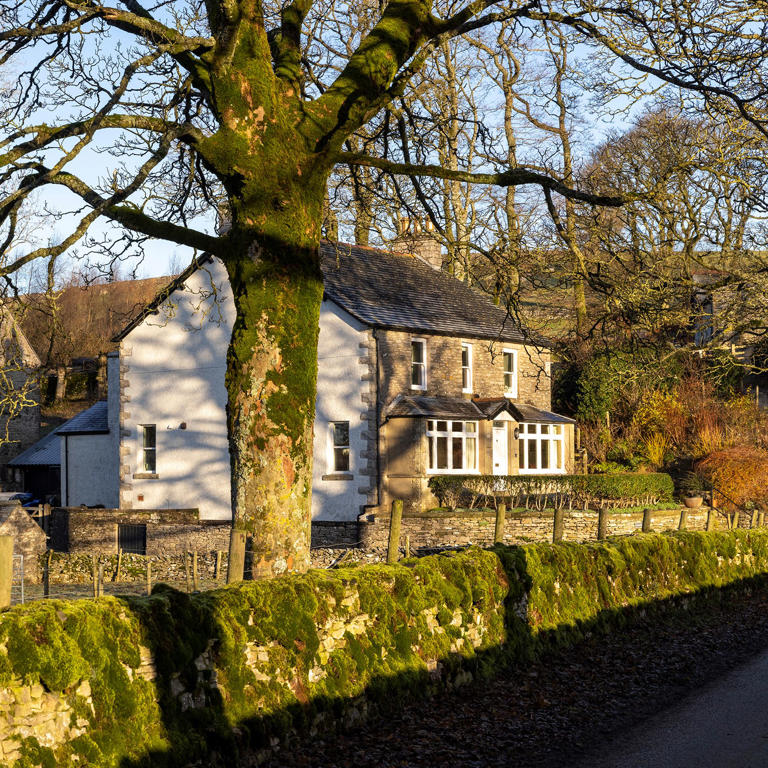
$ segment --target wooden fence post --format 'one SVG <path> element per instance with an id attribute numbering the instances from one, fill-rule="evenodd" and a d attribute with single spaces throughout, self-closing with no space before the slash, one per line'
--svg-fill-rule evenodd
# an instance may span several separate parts
<path id="1" fill-rule="evenodd" d="M 642 532 L 646 533 L 650 532 L 652 523 L 651 516 L 651 510 L 648 508 L 643 509 Z"/>
<path id="2" fill-rule="evenodd" d="M 393 500 L 390 522 L 389 538 L 387 556 L 387 563 L 392 564 L 397 562 L 399 555 L 399 545 L 403 507 L 403 500 Z"/>
<path id="3" fill-rule="evenodd" d="M 706 530 L 709 531 L 715 530 L 717 526 L 717 516 L 716 510 L 710 507 L 707 513 Z"/>
<path id="4" fill-rule="evenodd" d="M 597 540 L 603 540 L 607 538 L 607 527 L 608 515 L 607 510 L 604 504 L 601 504 L 598 513 L 598 523 Z"/>
<path id="5" fill-rule="evenodd" d="M 193 589 L 195 592 L 199 591 L 198 574 L 198 551 L 194 549 L 192 557 L 192 571 Z"/>
<path id="6" fill-rule="evenodd" d="M 50 595 L 50 568 L 52 556 L 52 550 L 48 550 L 44 563 L 43 572 L 43 594 L 44 598 L 48 598 Z"/>
<path id="7" fill-rule="evenodd" d="M 410 536 L 406 534 L 405 541 L 405 557 L 406 559 L 410 558 Z"/>
<path id="8" fill-rule="evenodd" d="M 215 557 L 215 568 L 214 577 L 216 581 L 219 581 L 221 574 L 221 551 L 217 549 Z"/>
<path id="9" fill-rule="evenodd" d="M 758 512 L 755 509 L 752 513 L 750 524 L 750 528 L 754 528 L 757 527 Z"/>
<path id="10" fill-rule="evenodd" d="M 189 593 L 190 591 L 190 579 L 189 562 L 189 558 L 190 552 L 186 551 L 184 553 L 184 564 L 185 578 L 186 592 Z"/>
<path id="11" fill-rule="evenodd" d="M 98 573 L 97 556 L 94 554 L 92 554 L 92 571 L 93 593 L 94 598 L 98 597 Z"/>
<path id="12" fill-rule="evenodd" d="M 242 581 L 244 577 L 246 543 L 246 532 L 234 529 L 231 530 L 227 577 L 227 583 L 233 583 Z"/>
<path id="13" fill-rule="evenodd" d="M 678 528 L 678 530 L 686 530 L 687 527 L 688 509 L 682 508 L 680 514 L 680 518 Z"/>
<path id="14" fill-rule="evenodd" d="M 148 558 L 146 562 L 146 581 L 147 595 L 150 595 L 152 590 L 152 586 L 151 563 L 152 561 Z"/>
<path id="15" fill-rule="evenodd" d="M 495 520 L 494 543 L 503 544 L 504 540 L 504 533 L 506 510 L 506 504 L 500 503 L 497 508 Z"/>
<path id="16" fill-rule="evenodd" d="M 765 513 L 766 512 L 762 511 L 758 514 L 758 527 L 764 527 L 765 521 Z"/>
<path id="17" fill-rule="evenodd" d="M 99 560 L 97 572 L 97 597 L 103 597 L 104 592 L 103 588 L 104 576 L 104 564 L 100 558 Z"/>
<path id="18" fill-rule="evenodd" d="M 11 536 L 0 536 L 0 610 L 11 606 L 13 578 L 13 560 L 14 538 Z"/>
<path id="19" fill-rule="evenodd" d="M 118 554 L 117 566 L 114 578 L 115 583 L 120 582 L 121 576 L 121 570 L 123 553 L 123 549 L 119 547 Z"/>
<path id="20" fill-rule="evenodd" d="M 564 511 L 561 507 L 554 510 L 553 529 L 553 542 L 559 542 L 563 541 L 564 535 Z"/>

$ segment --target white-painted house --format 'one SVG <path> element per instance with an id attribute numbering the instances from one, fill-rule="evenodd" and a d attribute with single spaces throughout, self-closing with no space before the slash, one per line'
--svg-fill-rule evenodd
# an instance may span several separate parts
<path id="1" fill-rule="evenodd" d="M 417 257 L 325 242 L 321 248 L 325 287 L 319 322 L 318 377 L 314 441 L 313 520 L 354 521 L 364 511 L 387 505 L 394 494 L 416 506 L 428 503 L 426 485 L 429 475 L 447 472 L 488 472 L 495 459 L 498 472 L 565 471 L 572 458 L 572 422 L 549 412 L 548 350 L 530 344 L 505 313 L 485 297 Z M 65 506 L 101 504 L 122 509 L 198 508 L 203 522 L 231 519 L 230 469 L 226 424 L 225 358 L 235 313 L 224 265 L 213 257 L 203 257 L 178 277 L 115 339 L 119 344 L 108 363 L 108 401 L 86 411 L 62 441 L 62 495 Z M 533 426 L 520 438 L 523 455 L 518 466 L 517 429 L 525 421 Z M 504 453 L 496 452 L 503 433 Z"/>

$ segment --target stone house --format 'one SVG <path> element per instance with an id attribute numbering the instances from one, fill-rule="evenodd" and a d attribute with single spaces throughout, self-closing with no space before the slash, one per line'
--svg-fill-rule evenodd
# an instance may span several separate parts
<path id="1" fill-rule="evenodd" d="M 40 360 L 9 310 L 0 305 L 0 485 L 5 489 L 15 489 L 20 487 L 21 478 L 20 473 L 7 465 L 13 458 L 24 451 L 38 440 L 40 425 L 40 400 L 37 373 L 40 366 Z"/>
<path id="2" fill-rule="evenodd" d="M 431 475 L 447 473 L 563 473 L 571 470 L 573 458 L 573 422 L 550 411 L 550 354 L 542 340 L 529 340 L 509 315 L 483 295 L 439 269 L 440 247 L 423 257 L 326 242 L 321 247 L 325 291 L 320 312 L 316 412 L 314 437 L 313 519 L 317 521 L 355 521 L 363 513 L 388 509 L 393 498 L 404 498 L 412 509 L 423 509 L 435 504 L 426 486 Z M 119 348 L 108 357 L 109 399 L 103 406 L 100 448 L 88 442 L 97 436 L 79 435 L 62 458 L 62 474 L 87 475 L 97 459 L 110 469 L 90 473 L 87 495 L 70 487 L 68 505 L 99 503 L 122 510 L 199 508 L 201 521 L 231 520 L 229 458 L 226 425 L 225 357 L 235 313 L 224 264 L 205 255 L 183 272 L 115 338 Z"/>

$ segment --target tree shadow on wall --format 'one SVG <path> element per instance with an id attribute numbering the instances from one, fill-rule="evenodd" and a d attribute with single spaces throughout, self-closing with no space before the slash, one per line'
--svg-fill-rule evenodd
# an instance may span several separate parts
<path id="1" fill-rule="evenodd" d="M 726 600 L 741 590 L 768 587 L 768 577 L 745 579 L 723 588 L 706 588 L 694 593 L 632 605 L 598 609 L 592 618 L 535 632 L 526 613 L 532 580 L 523 548 L 497 548 L 509 587 L 503 597 L 503 640 L 468 657 L 455 653 L 446 654 L 430 670 L 411 648 L 420 641 L 414 612 L 405 610 L 420 595 L 425 604 L 440 606 L 439 596 L 412 579 L 414 561 L 407 561 L 394 571 L 372 567 L 370 577 L 355 569 L 231 586 L 214 592 L 188 595 L 160 585 L 149 599 L 126 599 L 125 604 L 140 624 L 156 669 L 155 684 L 165 741 L 161 747 L 158 733 L 144 743 L 158 745 L 141 757 L 121 759 L 120 768 L 199 765 L 224 766 L 253 764 L 256 754 L 292 734 L 307 735 L 316 727 L 326 733 L 356 727 L 364 717 L 395 712 L 405 702 L 439 693 L 447 682 L 486 677 L 505 668 L 523 665 L 551 651 L 575 644 L 590 634 L 603 634 L 651 617 L 660 621 Z M 318 625 L 328 618 L 326 597 L 341 598 L 346 584 L 368 593 L 385 579 L 394 586 L 393 605 L 383 608 L 376 620 L 387 625 L 393 655 L 402 653 L 401 661 L 388 667 L 381 662 L 381 650 L 369 636 L 345 635 L 345 651 L 322 664 L 323 672 L 334 680 L 336 694 L 309 695 L 308 671 L 317 665 Z M 481 608 L 492 594 L 463 575 L 458 587 L 463 593 L 458 603 L 465 609 Z M 263 680 L 250 664 L 261 654 L 268 655 L 275 671 Z M 451 572 L 453 553 L 435 557 L 442 572 Z M 345 694 L 355 682 L 369 677 L 361 696 Z M 261 700 L 264 714 L 254 715 L 254 701 Z M 210 672 L 214 660 L 219 672 Z M 287 677 L 285 669 L 298 670 Z"/>

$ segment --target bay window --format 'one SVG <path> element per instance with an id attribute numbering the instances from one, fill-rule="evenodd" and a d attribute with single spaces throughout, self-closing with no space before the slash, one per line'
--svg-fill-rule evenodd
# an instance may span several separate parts
<path id="1" fill-rule="evenodd" d="M 535 474 L 562 473 L 564 469 L 564 443 L 563 426 L 559 424 L 533 423 L 520 423 L 519 428 L 519 470 L 521 474 Z"/>
<path id="2" fill-rule="evenodd" d="M 428 447 L 428 471 L 434 473 L 478 473 L 478 422 L 468 421 L 428 420 L 426 432 Z"/>

